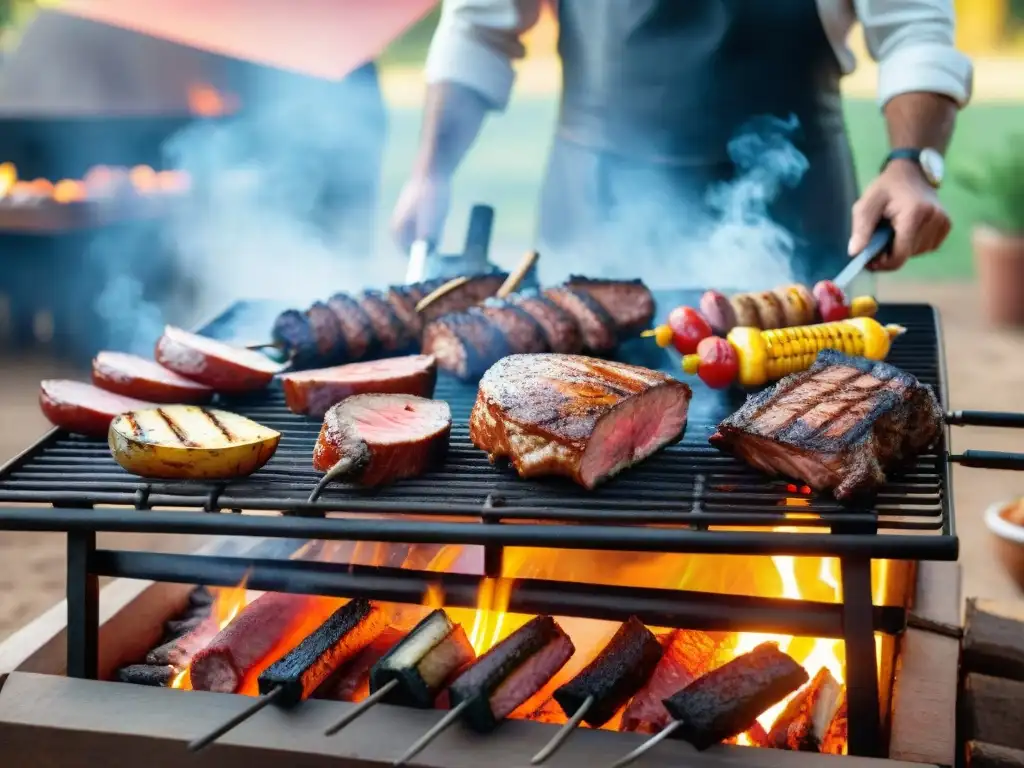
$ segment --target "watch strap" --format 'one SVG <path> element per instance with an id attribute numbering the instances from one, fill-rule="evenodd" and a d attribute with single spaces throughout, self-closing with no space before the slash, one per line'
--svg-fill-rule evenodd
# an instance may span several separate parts
<path id="1" fill-rule="evenodd" d="M 922 149 L 916 148 L 897 148 L 890 151 L 883 163 L 880 170 L 884 170 L 893 160 L 911 160 L 919 163 Z"/>

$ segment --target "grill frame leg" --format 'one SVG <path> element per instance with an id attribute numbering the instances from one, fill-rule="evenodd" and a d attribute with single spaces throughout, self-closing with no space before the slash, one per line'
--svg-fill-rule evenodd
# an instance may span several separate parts
<path id="1" fill-rule="evenodd" d="M 870 559 L 859 557 L 842 557 L 840 562 L 843 602 L 844 643 L 845 647 L 848 727 L 848 755 L 862 757 L 884 757 L 876 650 L 872 620 L 873 608 Z"/>
<path id="2" fill-rule="evenodd" d="M 67 677 L 92 680 L 96 679 L 98 671 L 99 579 L 92 571 L 93 556 L 96 550 L 96 532 L 76 530 L 67 533 L 67 575 L 66 592 L 67 614 Z"/>

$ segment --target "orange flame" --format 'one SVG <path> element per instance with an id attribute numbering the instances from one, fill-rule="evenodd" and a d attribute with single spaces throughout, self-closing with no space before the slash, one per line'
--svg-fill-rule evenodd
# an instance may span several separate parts
<path id="1" fill-rule="evenodd" d="M 135 195 L 146 197 L 161 194 L 174 195 L 187 193 L 192 181 L 186 172 L 178 170 L 157 171 L 150 166 L 140 165 L 129 169 L 97 165 L 90 168 L 81 179 L 61 179 L 55 182 L 41 178 L 21 180 L 15 165 L 9 162 L 0 163 L 0 198 L 8 197 L 49 199 L 58 204 L 78 203 L 108 197 L 125 189 L 132 191 Z"/>

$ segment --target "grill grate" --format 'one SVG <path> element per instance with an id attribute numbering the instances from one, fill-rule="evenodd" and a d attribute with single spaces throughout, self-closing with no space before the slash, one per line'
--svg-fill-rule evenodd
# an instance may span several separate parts
<path id="1" fill-rule="evenodd" d="M 945 444 L 892 478 L 869 504 L 841 505 L 830 498 L 804 494 L 786 480 L 769 479 L 706 444 L 713 425 L 737 407 L 741 397 L 711 392 L 697 382 L 685 439 L 591 493 L 563 480 L 522 481 L 509 468 L 496 468 L 469 442 L 467 420 L 477 389 L 441 376 L 435 396 L 449 401 L 455 422 L 448 462 L 438 472 L 373 491 L 335 484 L 312 506 L 304 502 L 319 476 L 311 467 L 311 454 L 320 423 L 289 413 L 279 390 L 246 399 L 225 400 L 219 404 L 283 433 L 275 458 L 251 477 L 227 483 L 142 481 L 115 465 L 104 442 L 54 432 L 0 473 L 0 502 L 41 502 L 58 506 L 125 505 L 142 509 L 167 506 L 220 510 L 279 510 L 298 515 L 319 515 L 333 511 L 471 519 L 489 522 L 534 522 L 580 524 L 596 527 L 661 524 L 690 531 L 695 550 L 704 549 L 699 536 L 715 541 L 714 551 L 731 552 L 729 534 L 749 552 L 751 528 L 763 539 L 763 549 L 783 551 L 799 533 L 770 531 L 784 525 L 819 531 L 823 554 L 842 554 L 855 540 L 858 554 L 915 559 L 956 559 L 956 543 L 949 500 Z M 940 337 L 936 312 L 926 305 L 884 305 L 879 320 L 904 324 L 909 331 L 895 343 L 889 360 L 935 388 L 945 406 Z M 676 358 L 646 342 L 627 345 L 622 358 L 671 372 L 678 371 Z M 274 312 L 269 305 L 241 305 L 206 329 L 212 335 L 228 335 L 224 326 L 249 311 L 253 327 L 268 328 Z M 663 312 L 680 303 L 662 301 Z"/>

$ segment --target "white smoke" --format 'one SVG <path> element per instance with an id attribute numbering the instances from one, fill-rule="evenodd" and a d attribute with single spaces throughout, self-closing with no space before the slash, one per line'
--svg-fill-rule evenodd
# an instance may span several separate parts
<path id="1" fill-rule="evenodd" d="M 736 172 L 732 179 L 698 190 L 687 190 L 672 176 L 685 177 L 688 171 L 653 167 L 635 178 L 611 179 L 615 197 L 612 216 L 598 225 L 585 242 L 560 250 L 545 265 L 545 280 L 550 282 L 570 273 L 620 279 L 640 277 L 652 288 L 717 288 L 741 290 L 759 290 L 795 281 L 791 261 L 797 244 L 793 235 L 771 217 L 771 206 L 785 189 L 796 186 L 810 166 L 807 159 L 790 140 L 798 126 L 795 116 L 786 121 L 768 117 L 753 120 L 728 143 L 727 154 Z"/>

